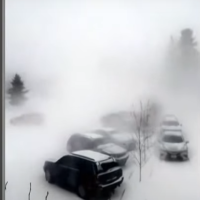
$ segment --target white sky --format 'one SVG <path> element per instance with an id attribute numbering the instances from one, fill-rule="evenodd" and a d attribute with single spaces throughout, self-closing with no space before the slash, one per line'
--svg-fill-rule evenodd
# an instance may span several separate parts
<path id="1" fill-rule="evenodd" d="M 181 29 L 187 27 L 192 28 L 199 39 L 200 37 L 199 15 L 200 2 L 189 0 L 182 1 L 178 0 L 174 1 L 155 0 L 131 1 L 126 0 L 122 1 L 114 1 L 108 0 L 94 1 L 90 0 L 86 1 L 44 0 L 6 0 L 6 75 L 7 81 L 16 72 L 21 74 L 33 98 L 42 98 L 45 102 L 46 110 L 60 114 L 63 110 L 67 110 L 68 118 L 76 118 L 75 121 L 81 121 L 86 118 L 89 121 L 96 116 L 101 114 L 107 110 L 112 110 L 131 105 L 135 97 L 139 98 L 141 95 L 155 93 L 155 85 L 159 85 L 164 76 L 160 72 L 163 66 L 162 59 L 165 55 L 167 46 L 169 42 L 170 34 L 178 37 Z M 34 103 L 34 107 L 40 106 Z"/>

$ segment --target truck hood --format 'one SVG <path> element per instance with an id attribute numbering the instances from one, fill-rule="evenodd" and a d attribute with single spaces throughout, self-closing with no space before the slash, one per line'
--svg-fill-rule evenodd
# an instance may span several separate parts
<path id="1" fill-rule="evenodd" d="M 117 155 L 123 155 L 127 153 L 127 150 L 117 145 L 112 143 L 108 143 L 108 144 L 99 145 L 97 148 L 97 150 L 102 151 L 100 152 L 110 155 L 114 155 L 112 156 Z"/>
<path id="2" fill-rule="evenodd" d="M 187 144 L 186 146 L 185 142 L 181 143 L 169 143 L 163 142 L 163 146 L 166 150 L 171 151 L 176 151 L 174 152 L 179 151 L 181 151 L 187 149 Z"/>

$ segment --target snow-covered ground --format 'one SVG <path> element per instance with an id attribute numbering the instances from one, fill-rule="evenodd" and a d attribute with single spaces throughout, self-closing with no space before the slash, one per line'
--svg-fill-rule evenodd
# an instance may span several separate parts
<path id="1" fill-rule="evenodd" d="M 194 122 L 192 124 L 190 120 L 189 127 L 186 129 L 191 131 L 187 133 L 190 142 L 189 144 L 190 160 L 185 162 L 169 161 L 160 161 L 156 153 L 150 159 L 143 169 L 143 178 L 141 183 L 135 183 L 138 179 L 137 173 L 135 173 L 131 180 L 132 184 L 128 185 L 124 198 L 124 199 L 151 200 L 170 200 L 168 199 L 177 200 L 183 200 L 192 199 L 196 200 L 200 199 L 200 189 L 199 191 L 200 183 L 200 146 L 199 148 L 200 137 L 198 133 L 200 128 L 197 119 L 199 120 L 199 116 L 193 115 Z M 187 125 L 187 120 L 182 123 Z"/>
<path id="2" fill-rule="evenodd" d="M 46 159 L 57 158 L 66 153 L 66 142 L 71 132 L 57 132 L 53 129 L 45 127 L 41 128 L 20 128 L 12 127 L 7 124 L 6 131 L 6 180 L 8 183 L 6 193 L 6 200 L 11 200 L 16 198 L 24 200 L 28 198 L 29 188 L 30 181 L 32 184 L 31 199 L 44 199 L 48 190 L 49 194 L 48 199 L 53 200 L 58 199 L 62 200 L 71 199 L 79 199 L 76 195 L 68 191 L 62 189 L 54 185 L 50 185 L 45 181 L 42 167 Z M 186 162 L 176 162 L 160 161 L 157 155 L 154 151 L 150 159 L 144 167 L 142 173 L 142 182 L 138 183 L 138 167 L 130 161 L 124 169 L 125 182 L 116 192 L 111 199 L 120 199 L 123 192 L 125 190 L 123 199 L 126 200 L 132 199 L 141 200 L 167 200 L 171 199 L 180 200 L 186 200 L 191 199 L 196 200 L 200 200 L 200 150 L 199 146 L 200 138 L 199 133 L 200 125 L 198 124 L 199 118 L 198 111 L 193 112 L 193 108 L 191 104 L 191 112 L 188 108 L 184 112 L 185 114 L 180 117 L 187 134 L 189 140 L 190 160 Z M 178 109 L 176 113 L 182 114 Z"/>
<path id="3" fill-rule="evenodd" d="M 29 187 L 30 181 L 32 185 L 31 199 L 44 199 L 48 190 L 49 194 L 48 199 L 52 200 L 57 199 L 63 200 L 70 199 L 79 199 L 76 195 L 70 192 L 53 185 L 48 184 L 45 180 L 44 176 L 43 167 L 44 161 L 47 159 L 57 159 L 67 153 L 66 148 L 66 144 L 69 133 L 60 134 L 49 131 L 43 129 L 31 128 L 16 128 L 8 127 L 6 131 L 6 180 L 8 183 L 6 193 L 6 199 L 9 200 L 17 198 L 20 199 L 28 199 Z M 129 176 L 133 169 L 131 161 L 127 166 L 125 172 L 125 177 Z M 119 195 L 123 188 L 120 188 L 116 195 Z"/>

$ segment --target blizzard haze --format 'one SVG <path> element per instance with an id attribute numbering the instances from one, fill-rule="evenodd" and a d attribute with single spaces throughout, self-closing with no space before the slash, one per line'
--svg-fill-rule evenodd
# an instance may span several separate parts
<path id="1" fill-rule="evenodd" d="M 5 21 L 6 87 L 9 87 L 9 82 L 15 73 L 20 74 L 26 86 L 30 91 L 28 95 L 29 99 L 23 107 L 15 108 L 6 103 L 6 177 L 13 192 L 8 192 L 7 200 L 18 197 L 25 200 L 29 182 L 34 181 L 41 186 L 38 190 L 39 196 L 35 192 L 34 196 L 41 200 L 49 188 L 45 181 L 41 182 L 43 161 L 47 158 L 65 151 L 66 137 L 74 131 L 84 129 L 97 124 L 100 116 L 108 112 L 131 109 L 131 105 L 142 99 L 152 98 L 161 102 L 167 112 L 173 112 L 182 120 L 187 130 L 191 133 L 190 138 L 193 146 L 191 151 L 195 160 L 192 164 L 197 172 L 198 161 L 198 147 L 199 137 L 196 132 L 199 128 L 198 122 L 200 117 L 199 106 L 200 95 L 197 90 L 184 87 L 177 89 L 169 84 L 171 75 L 166 74 L 166 57 L 171 35 L 178 39 L 180 35 L 180 31 L 185 28 L 191 28 L 194 32 L 196 39 L 200 42 L 200 25 L 198 20 L 200 16 L 200 0 L 186 0 L 166 1 L 148 0 L 117 1 L 106 0 L 97 1 L 59 0 L 55 1 L 49 0 L 6 0 Z M 48 124 L 40 129 L 34 128 L 15 128 L 10 126 L 8 122 L 11 117 L 33 111 L 45 113 Z M 52 185 L 50 190 L 55 192 L 54 198 L 65 198 L 66 192 L 55 190 Z M 27 175 L 22 183 L 17 183 L 22 173 L 16 175 L 16 170 L 27 171 Z M 199 193 L 194 189 L 192 198 L 196 200 L 200 198 Z M 22 167 L 18 161 L 19 157 L 23 162 L 29 162 Z M 37 162 L 39 163 L 34 170 L 28 171 Z M 159 200 L 150 195 L 150 200 Z M 167 170 L 162 162 L 163 171 Z M 181 197 L 175 200 L 186 200 Z M 15 188 L 15 184 L 19 184 L 19 188 Z M 194 82 L 191 77 L 188 82 Z M 166 173 L 171 173 L 172 167 Z M 136 195 L 138 200 L 143 198 Z M 191 179 L 196 178 L 193 173 Z M 187 176 L 183 181 L 187 182 Z M 59 191 L 63 196 L 59 197 Z M 33 159 L 29 160 L 31 154 Z"/>
<path id="2" fill-rule="evenodd" d="M 45 104 L 51 102 L 48 109 L 54 112 L 66 110 L 66 115 L 74 121 L 74 114 L 77 122 L 93 118 L 103 112 L 125 106 L 129 106 L 133 101 L 134 97 L 150 91 L 157 80 L 161 78 L 158 69 L 161 69 L 161 62 L 166 50 L 169 40 L 170 35 L 178 35 L 181 29 L 189 26 L 194 29 L 197 35 L 199 31 L 197 19 L 198 17 L 198 1 L 188 1 L 164 2 L 152 1 L 148 2 L 130 1 L 103 1 L 99 2 L 85 1 L 47 1 L 22 1 L 6 0 L 6 77 L 10 78 L 16 72 L 21 74 L 31 92 L 33 98 L 45 98 Z"/>

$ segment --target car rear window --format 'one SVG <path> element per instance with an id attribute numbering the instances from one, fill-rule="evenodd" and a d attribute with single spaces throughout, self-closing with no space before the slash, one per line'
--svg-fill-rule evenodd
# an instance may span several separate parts
<path id="1" fill-rule="evenodd" d="M 164 120 L 163 125 L 170 126 L 178 126 L 180 124 L 176 121 L 165 121 Z"/>
<path id="2" fill-rule="evenodd" d="M 110 169 L 116 167 L 120 166 L 119 165 L 117 162 L 113 161 L 113 159 L 109 159 L 105 161 L 101 161 L 97 167 L 97 171 L 100 172 L 98 173 L 105 172 Z"/>

